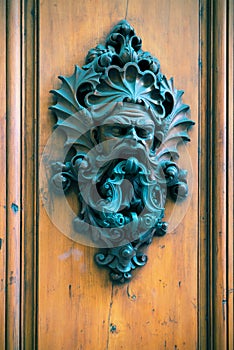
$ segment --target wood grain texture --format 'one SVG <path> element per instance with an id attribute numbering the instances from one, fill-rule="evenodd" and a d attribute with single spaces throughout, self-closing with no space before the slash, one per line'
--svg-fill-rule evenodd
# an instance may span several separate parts
<path id="1" fill-rule="evenodd" d="M 2 184 L 6 184 L 6 44 L 6 6 L 5 1 L 0 1 L 0 31 L 1 35 L 0 42 L 0 75 L 2 79 L 2 83 L 0 85 L 0 126 L 1 124 L 0 133 L 0 164 L 2 165 L 1 174 Z M 6 262 L 6 186 L 0 186 L 0 321 L 0 346 L 5 347 L 5 289 L 6 285 L 5 282 L 6 276 L 5 272 Z"/>
<path id="2" fill-rule="evenodd" d="M 114 349 L 233 350 L 233 44 L 233 0 L 209 0 L 148 0 L 88 0 L 84 2 L 72 0 L 57 0 L 49 1 L 0 1 L 1 30 L 0 51 L 0 74 L 6 85 L 0 84 L 0 142 L 0 163 L 4 165 L 1 174 L 4 185 L 0 187 L 0 349 L 60 349 L 93 350 Z M 68 230 L 64 235 L 51 219 L 45 209 L 48 198 L 47 175 L 39 172 L 41 158 L 46 144 L 52 133 L 55 118 L 47 109 L 54 101 L 48 90 L 61 86 L 57 75 L 72 75 L 75 64 L 82 65 L 88 50 L 103 42 L 110 29 L 122 18 L 129 20 L 143 41 L 143 49 L 150 52 L 160 60 L 163 73 L 169 78 L 173 75 L 176 88 L 185 90 L 184 101 L 191 106 L 191 117 L 197 123 L 190 133 L 192 141 L 182 152 L 180 164 L 189 170 L 188 178 L 190 191 L 188 201 L 175 205 L 169 200 L 166 209 L 166 219 L 170 224 L 166 237 L 156 238 L 148 250 L 148 264 L 138 270 L 130 284 L 116 285 L 111 283 L 107 271 L 96 266 L 93 259 L 96 249 L 75 242 L 68 238 L 70 220 L 65 211 L 65 203 L 55 196 L 51 202 L 50 213 L 59 213 L 60 220 Z M 63 138 L 61 134 L 51 153 L 46 154 L 47 158 L 60 157 L 63 151 Z M 67 201 L 73 210 L 77 210 L 75 197 L 69 196 Z"/>
<path id="3" fill-rule="evenodd" d="M 38 288 L 39 298 L 39 313 L 38 344 L 39 349 L 47 349 L 51 348 L 62 349 L 106 349 L 109 331 L 109 314 L 112 292 L 112 287 L 107 272 L 96 267 L 93 257 L 96 250 L 73 242 L 66 237 L 53 225 L 41 206 L 39 216 L 39 275 Z M 96 45 L 107 33 L 114 24 L 125 16 L 126 6 L 126 1 L 95 1 L 80 2 L 74 1 L 54 1 L 41 3 L 39 17 L 40 15 L 40 87 L 39 96 L 40 106 L 39 110 L 40 120 L 40 127 L 39 131 L 40 143 L 39 153 L 42 154 L 45 143 L 51 134 L 54 118 L 48 110 L 49 105 L 53 103 L 52 98 L 48 93 L 51 88 L 59 87 L 58 75 L 72 75 L 74 68 L 74 64 L 82 64 L 88 50 Z M 67 223 L 68 218 L 64 215 L 63 207 L 59 203 L 61 220 Z M 61 146 L 57 145 L 58 151 L 62 152 Z"/>
<path id="4" fill-rule="evenodd" d="M 208 97 L 207 90 L 210 83 L 208 79 L 209 63 L 210 59 L 207 39 L 209 31 L 210 21 L 210 14 L 207 1 L 201 1 L 199 10 L 200 16 L 200 47 L 199 68 L 200 72 L 199 105 L 199 117 L 198 126 L 199 140 L 198 147 L 199 165 L 198 164 L 199 173 L 198 210 L 200 214 L 198 218 L 199 232 L 199 246 L 198 251 L 199 257 L 198 261 L 199 265 L 198 271 L 199 271 L 198 277 L 199 287 L 198 285 L 199 308 L 199 328 L 198 332 L 199 336 L 199 350 L 208 349 L 208 320 L 207 316 L 208 292 L 207 277 L 209 273 L 208 257 L 209 241 L 208 236 L 209 228 L 209 202 L 207 194 L 207 190 L 209 186 L 208 166 L 209 162 L 209 140 L 208 136 L 209 132 L 209 126 L 207 120 L 208 98 L 204 98 L 204 96 Z"/>
<path id="5" fill-rule="evenodd" d="M 228 159 L 227 162 L 228 174 L 227 178 L 228 182 L 227 190 L 228 196 L 227 202 L 228 216 L 228 228 L 227 253 L 228 257 L 227 262 L 227 267 L 228 273 L 227 280 L 227 284 L 228 322 L 228 349 L 233 349 L 234 345 L 233 341 L 234 339 L 233 328 L 234 330 L 233 319 L 234 319 L 233 314 L 234 307 L 233 302 L 234 297 L 233 278 L 234 273 L 233 264 L 233 242 L 234 222 L 234 218 L 233 214 L 234 212 L 233 205 L 234 191 L 233 182 L 234 174 L 233 170 L 234 154 L 234 146 L 233 137 L 234 133 L 233 122 L 234 111 L 233 106 L 233 93 L 234 79 L 233 59 L 234 55 L 233 48 L 233 43 L 234 35 L 233 37 L 234 21 L 234 3 L 230 0 L 228 3 L 227 13 L 228 25 L 227 49 L 228 49 L 227 81 L 228 95 L 228 122 L 227 135 L 228 139 L 227 142 L 228 146 L 227 155 Z"/>
<path id="6" fill-rule="evenodd" d="M 128 286 L 114 287 L 114 294 L 110 323 L 116 325 L 116 331 L 110 333 L 109 342 L 109 348 L 130 349 L 134 343 L 135 348 L 147 349 L 151 348 L 160 349 L 196 349 L 198 328 L 197 319 L 197 245 L 198 231 L 197 202 L 197 127 L 191 131 L 192 142 L 188 147 L 190 156 L 194 165 L 189 171 L 189 178 L 193 177 L 193 184 L 190 190 L 189 207 L 184 203 L 175 208 L 172 202 L 166 205 L 166 221 L 168 220 L 172 227 L 176 216 L 178 226 L 162 238 L 155 240 L 148 250 L 149 259 L 147 266 L 142 269 Z M 128 13 L 127 18 L 136 29 L 143 41 L 143 49 L 151 51 L 160 61 L 163 73 L 168 77 L 173 76 L 177 88 L 185 90 L 184 101 L 190 105 L 192 118 L 197 122 L 198 114 L 198 91 L 199 19 L 198 3 L 193 1 L 184 2 L 180 1 L 152 2 L 148 7 L 142 1 L 130 2 L 128 6 Z M 182 211 L 186 213 L 184 219 L 178 220 Z M 186 159 L 186 154 L 182 154 L 182 158 Z M 188 166 L 185 161 L 184 166 Z"/>
<path id="7" fill-rule="evenodd" d="M 37 185 L 38 169 L 37 165 L 38 161 L 37 154 L 37 125 L 38 121 L 37 114 L 37 25 L 37 2 L 33 0 L 31 1 L 22 1 L 22 97 L 22 192 L 22 225 L 21 229 L 22 235 L 21 243 L 22 249 L 21 277 L 22 281 L 21 296 L 21 349 L 34 349 L 36 340 L 37 312 L 36 304 L 37 304 L 36 298 L 37 268 L 36 260 L 37 226 L 37 215 L 36 211 L 37 205 Z"/>
<path id="8" fill-rule="evenodd" d="M 213 25 L 212 29 L 213 55 L 212 85 L 211 98 L 212 108 L 211 117 L 212 121 L 211 142 L 212 155 L 211 160 L 212 167 L 211 172 L 211 213 L 210 221 L 211 232 L 210 232 L 212 255 L 212 280 L 213 286 L 212 295 L 213 319 L 213 343 L 214 349 L 227 349 L 227 252 L 227 214 L 226 210 L 227 198 L 227 106 L 227 92 L 226 88 L 227 68 L 227 1 L 218 1 L 213 2 Z"/>
<path id="9" fill-rule="evenodd" d="M 21 27 L 20 2 L 7 2 L 7 9 L 6 13 L 7 23 L 6 51 L 7 55 L 6 66 L 6 84 L 7 88 L 6 105 L 7 110 L 6 135 L 6 147 L 7 151 L 6 170 L 7 184 L 6 182 L 7 207 L 6 248 L 7 250 L 6 259 L 6 343 L 8 349 L 18 349 L 20 342 L 20 268 L 21 264 L 20 257 L 21 250 L 20 243 L 21 239 L 20 235 L 21 209 Z"/>
<path id="10" fill-rule="evenodd" d="M 40 349 L 48 348 L 105 349 L 137 348 L 196 349 L 197 343 L 197 248 L 198 244 L 197 223 L 197 166 L 190 166 L 189 183 L 193 184 L 188 203 L 179 204 L 177 210 L 171 201 L 168 207 L 167 216 L 172 228 L 177 219 L 177 227 L 163 238 L 155 240 L 148 250 L 149 260 L 148 265 L 138 271 L 130 285 L 112 286 L 106 271 L 96 267 L 93 261 L 94 249 L 82 246 L 72 242 L 60 233 L 50 221 L 41 206 L 39 221 L 39 330 L 38 345 Z M 74 63 L 82 64 L 88 50 L 101 42 L 112 27 L 127 14 L 127 18 L 142 38 L 144 50 L 148 50 L 161 60 L 162 71 L 169 77 L 174 76 L 176 88 L 185 90 L 185 102 L 191 106 L 192 119 L 198 120 L 198 65 L 199 43 L 199 2 L 169 1 L 165 2 L 153 1 L 147 7 L 143 1 L 128 1 L 128 9 L 125 1 L 97 1 L 94 8 L 92 2 L 80 3 L 56 1 L 50 3 L 41 3 L 40 12 L 40 153 L 51 133 L 54 120 L 47 108 L 52 102 L 48 91 L 59 86 L 57 75 L 72 75 Z M 197 164 L 197 130 L 195 127 L 191 133 L 192 143 L 187 148 L 193 164 Z M 181 161 L 187 157 L 184 152 Z M 63 215 L 62 207 L 59 214 Z M 186 45 L 183 44 L 186 35 Z M 183 166 L 187 167 L 185 159 Z M 50 41 L 48 46 L 48 32 Z"/>

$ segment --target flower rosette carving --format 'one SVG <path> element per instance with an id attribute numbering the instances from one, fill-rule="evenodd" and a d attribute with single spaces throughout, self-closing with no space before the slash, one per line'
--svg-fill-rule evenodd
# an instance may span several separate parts
<path id="1" fill-rule="evenodd" d="M 152 109 L 154 112 L 155 120 L 159 126 L 162 120 L 166 115 L 166 111 L 164 105 L 164 99 L 160 92 L 155 75 L 150 71 L 141 72 L 136 63 L 128 63 L 122 68 L 113 65 L 106 70 L 105 76 L 97 86 L 94 92 L 87 93 L 86 102 L 88 108 L 97 104 L 105 104 L 113 102 L 122 102 L 136 103 L 144 106 L 148 109 Z"/>

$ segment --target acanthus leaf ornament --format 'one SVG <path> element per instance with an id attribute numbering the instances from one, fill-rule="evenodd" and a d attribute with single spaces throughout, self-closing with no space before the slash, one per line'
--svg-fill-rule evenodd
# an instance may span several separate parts
<path id="1" fill-rule="evenodd" d="M 141 40 L 127 21 L 123 20 L 114 27 L 107 38 L 105 45 L 99 45 L 88 53 L 85 64 L 82 68 L 76 66 L 74 74 L 69 77 L 59 77 L 63 83 L 59 90 L 51 90 L 57 100 L 56 104 L 49 108 L 56 114 L 57 124 L 66 134 L 65 148 L 74 150 L 72 155 L 66 157 L 66 163 L 57 162 L 52 165 L 53 173 L 51 182 L 55 191 L 62 193 L 74 188 L 78 189 L 80 209 L 73 223 L 75 229 L 90 238 L 102 250 L 94 257 L 98 265 L 109 267 L 112 281 L 127 282 L 132 276 L 132 270 L 147 263 L 145 247 L 150 244 L 154 236 L 161 236 L 166 233 L 167 223 L 163 221 L 166 198 L 169 193 L 173 199 L 184 199 L 188 192 L 185 170 L 179 168 L 177 161 L 179 157 L 178 144 L 189 141 L 188 130 L 194 123 L 188 116 L 189 106 L 182 102 L 183 91 L 178 91 L 175 87 L 172 79 L 168 80 L 161 72 L 159 61 L 149 53 L 141 50 Z"/>

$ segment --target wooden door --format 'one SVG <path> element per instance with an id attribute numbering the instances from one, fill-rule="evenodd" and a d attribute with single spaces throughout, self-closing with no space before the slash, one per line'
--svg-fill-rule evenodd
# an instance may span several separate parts
<path id="1" fill-rule="evenodd" d="M 233 296 L 232 231 L 233 157 L 232 138 L 233 132 L 232 75 L 233 1 L 136 0 L 40 1 L 1 1 L 1 74 L 7 88 L 1 88 L 1 160 L 7 167 L 1 174 L 6 186 L 1 186 L 0 257 L 0 324 L 2 349 L 75 349 L 79 350 L 108 349 L 153 349 L 158 350 L 233 349 L 232 316 Z M 189 198 L 181 204 L 166 203 L 166 219 L 170 223 L 168 233 L 163 237 L 155 239 L 148 249 L 148 264 L 136 272 L 133 281 L 122 285 L 112 283 L 106 270 L 97 267 L 93 259 L 96 249 L 74 242 L 61 232 L 48 215 L 44 205 L 48 194 L 47 189 L 41 185 L 40 163 L 44 148 L 52 133 L 55 120 L 48 108 L 54 102 L 48 91 L 60 87 L 58 75 L 71 76 L 75 64 L 82 65 L 88 50 L 103 42 L 107 34 L 118 21 L 125 18 L 129 21 L 143 41 L 143 49 L 150 52 L 159 59 L 163 73 L 168 77 L 174 77 L 176 87 L 185 91 L 184 102 L 190 105 L 192 119 L 197 123 L 190 132 L 191 142 L 182 154 L 181 161 L 189 171 Z M 63 206 L 56 202 L 54 209 L 60 211 L 61 222 L 68 223 Z M 56 150 L 58 154 L 62 149 L 59 141 Z"/>

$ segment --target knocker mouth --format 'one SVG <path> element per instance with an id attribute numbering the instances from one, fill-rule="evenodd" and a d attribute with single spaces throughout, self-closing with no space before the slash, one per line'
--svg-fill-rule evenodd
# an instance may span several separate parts
<path id="1" fill-rule="evenodd" d="M 146 162 L 147 158 L 148 160 L 148 155 L 144 146 L 138 143 L 131 147 L 124 148 L 119 150 L 119 155 L 120 159 L 123 155 L 127 158 L 133 157 L 139 161 L 142 162 Z"/>
<path id="2" fill-rule="evenodd" d="M 119 159 L 116 161 L 111 162 L 107 170 L 103 172 L 99 182 L 97 184 L 97 191 L 101 198 L 100 203 L 106 202 L 111 208 L 113 204 L 112 203 L 118 201 L 118 208 L 116 207 L 119 213 L 125 217 L 129 216 L 129 213 L 134 213 L 138 215 L 141 213 L 144 208 L 143 187 L 148 182 L 147 179 L 148 172 L 145 166 L 140 163 L 137 159 L 132 157 L 128 159 Z M 124 218 L 123 222 L 129 222 L 130 220 Z"/>
<path id="3" fill-rule="evenodd" d="M 148 175 L 150 174 L 150 169 L 144 163 L 139 160 L 139 157 L 136 156 L 131 154 L 131 158 L 129 155 L 128 157 L 126 153 L 117 159 L 114 159 L 110 161 L 105 162 L 103 166 L 100 169 L 98 173 L 98 182 L 103 183 L 108 177 L 110 180 L 114 180 L 117 176 L 121 176 L 121 178 L 123 178 L 127 179 L 131 182 L 137 174 L 141 174 Z"/>
<path id="4" fill-rule="evenodd" d="M 114 164 L 123 160 L 133 159 L 134 158 L 137 162 L 143 164 L 141 165 L 150 171 L 148 172 L 155 172 L 157 164 L 154 158 L 149 156 L 149 152 L 144 144 L 140 142 L 136 142 L 132 140 L 125 141 L 115 142 L 108 141 L 108 147 L 109 151 L 107 154 L 104 150 L 105 147 L 101 148 L 101 147 L 94 150 L 96 161 L 99 165 L 100 169 L 105 168 L 107 163 L 112 163 Z"/>

